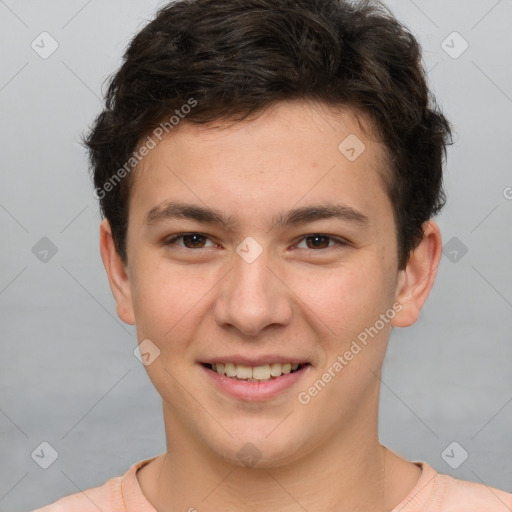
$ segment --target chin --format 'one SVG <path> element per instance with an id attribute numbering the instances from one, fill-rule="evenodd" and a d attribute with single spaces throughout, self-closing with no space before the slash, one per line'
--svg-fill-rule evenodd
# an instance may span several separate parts
<path id="1" fill-rule="evenodd" d="M 245 430 L 241 430 L 232 437 L 226 436 L 221 440 L 212 440 L 210 447 L 219 457 L 238 467 L 261 469 L 269 469 L 285 466 L 301 458 L 304 454 L 303 445 L 309 443 L 307 434 L 303 443 L 299 438 L 290 436 L 290 432 L 297 434 L 297 428 L 288 426 L 288 428 L 279 430 L 279 422 L 273 422 L 274 432 L 265 425 L 264 433 L 255 431 L 254 425 Z"/>

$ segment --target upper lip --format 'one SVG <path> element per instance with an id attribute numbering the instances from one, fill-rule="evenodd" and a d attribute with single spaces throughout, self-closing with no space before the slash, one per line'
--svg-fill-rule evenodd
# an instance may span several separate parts
<path id="1" fill-rule="evenodd" d="M 201 362 L 204 364 L 228 363 L 244 365 L 254 367 L 261 366 L 266 364 L 279 363 L 283 364 L 287 363 L 298 364 L 306 364 L 310 363 L 306 359 L 289 356 L 285 356 L 273 354 L 254 357 L 244 356 L 240 355 L 222 356 L 217 356 L 205 359 Z"/>

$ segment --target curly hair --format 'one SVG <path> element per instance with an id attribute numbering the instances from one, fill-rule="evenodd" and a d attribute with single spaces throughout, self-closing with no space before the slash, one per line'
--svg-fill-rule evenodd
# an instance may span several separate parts
<path id="1" fill-rule="evenodd" d="M 398 269 L 404 269 L 410 254 L 422 239 L 424 223 L 443 208 L 445 197 L 442 184 L 442 171 L 447 145 L 451 143 L 451 128 L 429 90 L 418 41 L 381 3 L 369 0 L 354 3 L 344 0 L 181 0 L 166 5 L 131 41 L 124 55 L 121 67 L 110 79 L 103 109 L 83 142 L 88 149 L 91 168 L 102 215 L 109 220 L 118 254 L 127 264 L 126 241 L 129 201 L 136 151 L 146 135 L 176 114 L 185 122 L 205 124 L 218 120 L 243 120 L 279 102 L 289 100 L 314 100 L 330 106 L 351 108 L 370 119 L 373 129 L 385 145 L 388 154 L 385 187 L 394 210 L 398 251 Z M 121 180 L 112 185 L 113 173 L 123 169 Z"/>

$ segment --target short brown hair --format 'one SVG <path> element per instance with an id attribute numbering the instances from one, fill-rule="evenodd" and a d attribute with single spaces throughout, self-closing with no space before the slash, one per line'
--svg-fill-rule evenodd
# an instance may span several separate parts
<path id="1" fill-rule="evenodd" d="M 404 268 L 410 253 L 423 237 L 423 224 L 442 208 L 445 198 L 442 186 L 442 165 L 451 134 L 449 123 L 440 111 L 428 88 L 419 45 L 413 35 L 380 3 L 369 1 L 353 3 L 343 0 L 181 0 L 165 6 L 133 39 L 125 52 L 123 64 L 110 81 L 105 106 L 84 141 L 88 149 L 96 189 L 104 192 L 99 198 L 102 215 L 109 220 L 117 250 L 123 261 L 127 263 L 126 240 L 131 174 L 105 192 L 104 186 L 118 169 L 125 167 L 145 136 L 185 105 L 195 102 L 183 121 L 203 124 L 222 119 L 241 120 L 281 101 L 299 99 L 319 101 L 332 106 L 350 107 L 368 116 L 388 150 L 390 175 L 385 184 L 394 209 L 397 235 L 399 269 Z"/>

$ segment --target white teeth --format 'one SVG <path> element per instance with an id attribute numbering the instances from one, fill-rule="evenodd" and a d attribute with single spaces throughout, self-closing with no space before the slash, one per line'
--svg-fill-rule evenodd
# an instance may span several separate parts
<path id="1" fill-rule="evenodd" d="M 236 377 L 237 373 L 236 369 L 236 365 L 235 365 L 231 363 L 226 363 L 225 366 L 225 372 L 228 377 Z"/>
<path id="2" fill-rule="evenodd" d="M 271 374 L 270 370 L 270 366 L 268 364 L 266 365 L 259 366 L 253 368 L 252 373 L 253 378 L 259 380 L 266 380 L 270 379 Z"/>
<path id="3" fill-rule="evenodd" d="M 221 375 L 226 375 L 231 378 L 234 378 L 251 382 L 258 381 L 266 381 L 272 378 L 278 377 L 284 374 L 287 374 L 298 369 L 299 365 L 298 363 L 274 363 L 262 365 L 256 367 L 252 367 L 245 365 L 236 365 L 232 363 L 218 363 L 216 364 L 212 364 L 212 370 L 215 371 Z"/>
<path id="4" fill-rule="evenodd" d="M 249 379 L 253 378 L 253 371 L 252 367 L 244 365 L 238 365 L 237 363 L 236 368 L 236 377 L 239 379 Z"/>
<path id="5" fill-rule="evenodd" d="M 274 363 L 270 365 L 270 370 L 271 376 L 276 377 L 280 376 L 282 373 L 282 365 L 279 363 Z"/>

